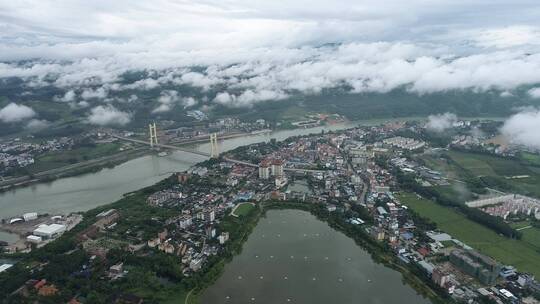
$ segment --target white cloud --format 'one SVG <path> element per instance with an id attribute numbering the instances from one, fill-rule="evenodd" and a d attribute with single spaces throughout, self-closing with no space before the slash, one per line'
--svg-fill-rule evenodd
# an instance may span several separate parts
<path id="1" fill-rule="evenodd" d="M 17 104 L 12 102 L 0 110 L 0 121 L 7 123 L 17 122 L 31 118 L 36 115 L 35 111 L 31 108 L 27 106 Z"/>
<path id="2" fill-rule="evenodd" d="M 540 149 L 540 135 L 538 131 L 540 128 L 540 109 L 528 109 L 512 116 L 506 120 L 501 130 L 502 134 L 516 144 L 519 144 Z"/>
<path id="3" fill-rule="evenodd" d="M 168 90 L 161 92 L 160 96 L 158 99 L 158 101 L 160 105 L 151 112 L 153 113 L 161 113 L 170 111 L 174 106 L 174 104 L 178 102 L 180 99 L 178 92 L 173 90 Z"/>
<path id="4" fill-rule="evenodd" d="M 456 57 L 442 48 L 422 46 L 408 43 L 377 42 L 373 43 L 349 43 L 334 47 L 319 48 L 308 46 L 297 48 L 282 48 L 278 47 L 249 49 L 201 50 L 171 52 L 158 50 L 151 52 L 119 53 L 112 57 L 100 57 L 92 59 L 92 65 L 86 59 L 59 64 L 35 62 L 23 65 L 0 63 L 0 75 L 22 77 L 35 86 L 52 84 L 62 87 L 92 86 L 82 89 L 82 99 L 106 99 L 109 91 L 136 89 L 148 90 L 171 84 L 186 84 L 206 89 L 217 88 L 234 89 L 236 96 L 245 93 L 246 100 L 253 92 L 252 100 L 261 101 L 268 92 L 278 93 L 278 98 L 295 93 L 316 94 L 324 89 L 349 86 L 352 92 L 386 92 L 402 87 L 420 94 L 453 90 L 470 90 L 482 91 L 496 89 L 503 91 L 512 90 L 520 86 L 540 83 L 540 53 L 529 54 L 523 51 L 507 50 Z M 128 84 L 120 83 L 121 75 L 130 71 L 150 71 L 151 77 Z M 191 71 L 193 66 L 206 67 L 195 72 Z M 63 99 L 72 97 L 68 90 Z"/>
<path id="5" fill-rule="evenodd" d="M 152 109 L 152 113 L 160 113 L 167 112 L 171 110 L 171 105 L 167 104 L 161 104 L 153 110 Z"/>
<path id="6" fill-rule="evenodd" d="M 90 106 L 90 103 L 86 101 L 82 100 L 84 101 L 77 102 L 73 102 L 69 103 L 69 106 L 74 109 L 78 109 L 85 108 Z"/>
<path id="7" fill-rule="evenodd" d="M 256 103 L 263 101 L 279 100 L 284 99 L 288 97 L 288 95 L 282 92 L 269 90 L 264 89 L 259 91 L 255 91 L 248 89 L 239 95 L 235 95 L 224 92 L 218 93 L 215 98 L 214 101 L 220 104 L 233 107 L 248 107 Z"/>
<path id="8" fill-rule="evenodd" d="M 500 97 L 505 97 L 503 98 L 512 97 L 515 96 L 509 91 L 504 91 L 500 93 Z"/>
<path id="9" fill-rule="evenodd" d="M 231 96 L 229 93 L 225 92 L 221 92 L 217 94 L 214 100 L 216 102 L 222 104 L 228 104 L 232 102 L 234 96 Z"/>
<path id="10" fill-rule="evenodd" d="M 60 97 L 56 97 L 56 100 L 63 102 L 71 102 L 75 101 L 76 95 L 75 91 L 73 90 L 68 90 L 64 95 Z"/>
<path id="11" fill-rule="evenodd" d="M 159 87 L 160 83 L 158 80 L 150 78 L 146 78 L 148 79 L 139 80 L 131 84 L 125 86 L 125 88 L 130 89 L 150 90 Z"/>
<path id="12" fill-rule="evenodd" d="M 90 88 L 83 90 L 82 94 L 81 92 L 81 97 L 86 100 L 91 99 L 95 99 L 93 98 L 100 99 L 105 99 L 108 95 L 108 93 L 106 89 L 102 87 L 99 88 L 95 89 L 92 89 Z"/>
<path id="13" fill-rule="evenodd" d="M 251 90 L 247 90 L 240 94 L 237 98 L 238 105 L 244 106 L 245 105 L 249 105 L 258 102 L 262 101 L 277 100 L 285 99 L 289 96 L 283 92 L 270 90 L 262 89 L 264 90 L 257 90 L 255 91 Z"/>
<path id="14" fill-rule="evenodd" d="M 46 120 L 32 119 L 27 123 L 26 128 L 32 131 L 35 131 L 43 129 L 48 127 L 51 124 Z"/>
<path id="15" fill-rule="evenodd" d="M 119 126 L 125 125 L 130 122 L 131 116 L 129 113 L 123 112 L 110 105 L 104 106 L 99 106 L 92 108 L 88 117 L 88 122 L 95 125 L 105 126 L 106 125 L 121 125 Z"/>
<path id="16" fill-rule="evenodd" d="M 455 122 L 457 122 L 457 117 L 455 114 L 451 113 L 443 113 L 445 114 L 429 115 L 428 117 L 428 121 L 426 125 L 426 129 L 436 132 L 442 132 L 452 127 Z"/>
<path id="17" fill-rule="evenodd" d="M 184 107 L 185 108 L 194 106 L 198 103 L 196 99 L 192 97 L 185 97 L 183 98 L 182 99 L 182 103 Z"/>
<path id="18" fill-rule="evenodd" d="M 533 88 L 528 91 L 529 96 L 531 96 L 533 98 L 540 98 L 540 88 Z"/>
<path id="19" fill-rule="evenodd" d="M 195 72 L 187 72 L 181 76 L 179 81 L 176 82 L 182 83 L 189 84 L 196 87 L 201 87 L 205 89 L 209 89 L 212 86 L 221 83 L 222 81 L 221 79 L 213 77 L 209 75 L 205 75 L 201 73 Z"/>
<path id="20" fill-rule="evenodd" d="M 475 38 L 476 42 L 479 46 L 484 47 L 506 48 L 524 45 L 540 45 L 540 29 L 533 26 L 522 26 L 516 25 L 506 27 L 483 30 L 477 32 Z"/>
<path id="21" fill-rule="evenodd" d="M 134 94 L 132 94 L 127 100 L 127 102 L 134 102 L 138 100 L 138 96 Z"/>

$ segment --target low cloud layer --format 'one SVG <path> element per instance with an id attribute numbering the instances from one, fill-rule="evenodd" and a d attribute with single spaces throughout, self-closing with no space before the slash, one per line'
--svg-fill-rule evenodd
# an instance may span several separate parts
<path id="1" fill-rule="evenodd" d="M 446 113 L 442 114 L 432 115 L 428 116 L 428 121 L 426 125 L 426 128 L 431 131 L 436 132 L 442 132 L 452 127 L 455 122 L 457 122 L 457 117 L 455 114 L 451 113 Z"/>
<path id="2" fill-rule="evenodd" d="M 540 109 L 528 109 L 510 117 L 504 124 L 501 130 L 502 134 L 514 144 L 519 144 L 535 148 L 540 149 Z"/>
<path id="3" fill-rule="evenodd" d="M 36 116 L 36 112 L 31 108 L 27 106 L 14 103 L 10 103 L 0 110 L 0 121 L 7 123 L 19 122 Z"/>
<path id="4" fill-rule="evenodd" d="M 131 116 L 129 113 L 123 112 L 110 105 L 105 106 L 99 106 L 92 108 L 88 117 L 88 122 L 95 125 L 104 126 L 110 125 L 111 126 L 121 126 L 125 125 L 130 122 Z"/>
<path id="5" fill-rule="evenodd" d="M 533 98 L 540 98 L 540 88 L 533 88 L 528 91 L 528 94 Z"/>
<path id="6" fill-rule="evenodd" d="M 180 105 L 185 108 L 194 106 L 197 104 L 197 100 L 192 97 L 181 97 L 178 91 L 172 90 L 166 90 L 162 91 L 157 101 L 159 105 L 151 113 L 160 113 L 167 112 L 173 109 L 176 104 Z"/>
<path id="7" fill-rule="evenodd" d="M 158 113 L 167 112 L 171 110 L 175 103 L 177 103 L 180 99 L 179 95 L 177 91 L 169 90 L 165 90 L 167 91 L 163 91 L 158 99 L 159 106 L 152 111 L 154 113 Z"/>
<path id="8" fill-rule="evenodd" d="M 50 123 L 48 121 L 44 120 L 34 119 L 32 119 L 27 123 L 26 128 L 27 129 L 31 131 L 38 131 L 46 128 L 49 127 Z"/>
<path id="9" fill-rule="evenodd" d="M 455 56 L 445 48 L 407 43 L 376 42 L 372 43 L 349 43 L 336 46 L 291 48 L 271 47 L 248 49 L 203 50 L 183 51 L 153 49 L 149 51 L 129 51 L 108 56 L 62 62 L 36 60 L 25 63 L 0 63 L 0 77 L 21 77 L 30 89 L 45 86 L 54 86 L 66 92 L 55 99 L 72 103 L 75 99 L 86 100 L 109 101 L 110 97 L 125 91 L 162 89 L 169 90 L 173 86 L 188 85 L 199 89 L 203 92 L 218 91 L 206 97 L 214 102 L 235 107 L 248 106 L 261 101 L 285 99 L 296 94 L 317 94 L 326 89 L 340 88 L 353 93 L 375 92 L 383 93 L 402 88 L 413 93 L 422 94 L 455 90 L 471 90 L 478 91 L 499 90 L 506 96 L 511 96 L 514 90 L 523 85 L 534 85 L 540 83 L 540 53 L 531 54 L 521 50 L 501 50 L 463 56 Z M 170 110 L 171 106 L 179 101 L 168 102 L 165 95 L 156 113 Z M 141 72 L 144 78 L 131 82 L 125 80 L 125 73 Z M 535 98 L 539 93 L 531 89 L 530 98 Z"/>

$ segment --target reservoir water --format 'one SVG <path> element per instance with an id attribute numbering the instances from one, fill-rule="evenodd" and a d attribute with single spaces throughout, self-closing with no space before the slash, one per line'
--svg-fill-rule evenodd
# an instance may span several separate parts
<path id="1" fill-rule="evenodd" d="M 233 303 L 237 304 L 248 303 L 304 303 L 321 304 L 336 303 L 345 304 L 349 303 L 378 304 L 415 304 L 430 303 L 430 301 L 417 294 L 410 286 L 403 284 L 401 273 L 375 263 L 367 252 L 354 243 L 352 239 L 333 229 L 307 212 L 295 210 L 269 210 L 265 218 L 261 219 L 243 247 L 242 252 L 226 265 L 223 273 L 218 280 L 201 295 L 200 303 Z"/>

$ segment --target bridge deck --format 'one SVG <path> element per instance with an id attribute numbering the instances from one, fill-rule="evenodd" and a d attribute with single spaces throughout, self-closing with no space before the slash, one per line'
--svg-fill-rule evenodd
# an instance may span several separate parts
<path id="1" fill-rule="evenodd" d="M 212 154 L 192 149 L 189 149 L 182 147 L 171 145 L 163 144 L 154 144 L 154 146 L 175 150 L 179 150 L 180 151 L 194 154 L 207 157 L 211 157 Z M 284 168 L 284 171 L 294 172 L 313 173 L 324 172 L 324 170 L 297 169 L 295 168 Z M 118 139 L 132 142 L 146 145 L 150 145 L 150 143 L 146 141 L 130 138 L 128 138 L 116 135 L 110 135 Z M 258 167 L 258 165 L 244 161 L 242 161 L 226 157 L 224 157 L 224 160 L 234 163 L 248 166 L 253 167 Z"/>

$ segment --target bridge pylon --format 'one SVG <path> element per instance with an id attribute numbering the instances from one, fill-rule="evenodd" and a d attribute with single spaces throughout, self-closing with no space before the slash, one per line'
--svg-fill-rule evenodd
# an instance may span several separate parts
<path id="1" fill-rule="evenodd" d="M 219 155 L 219 153 L 217 141 L 217 133 L 211 133 L 210 136 L 211 154 L 210 158 L 217 158 Z"/>
<path id="2" fill-rule="evenodd" d="M 158 144 L 157 131 L 156 125 L 155 122 L 150 124 L 149 123 L 149 128 L 150 138 L 149 136 L 150 141 L 150 145 L 153 149 L 155 147 L 153 146 Z"/>

